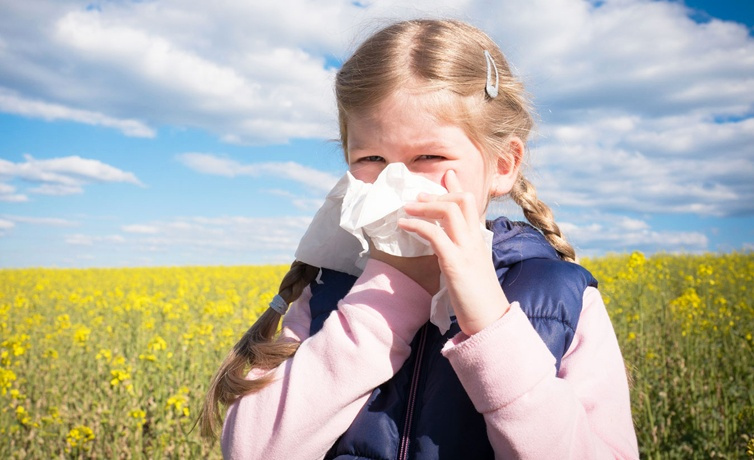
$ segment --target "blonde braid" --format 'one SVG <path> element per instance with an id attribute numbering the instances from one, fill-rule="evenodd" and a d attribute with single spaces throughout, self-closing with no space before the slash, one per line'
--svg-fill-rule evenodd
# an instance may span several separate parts
<path id="1" fill-rule="evenodd" d="M 535 188 L 523 175 L 519 175 L 517 180 L 510 192 L 511 198 L 522 208 L 524 215 L 529 222 L 541 231 L 547 240 L 558 253 L 562 260 L 572 262 L 576 262 L 576 258 L 575 251 L 562 234 L 560 228 L 555 222 L 551 209 L 537 197 Z"/>
<path id="2" fill-rule="evenodd" d="M 250 368 L 266 370 L 273 369 L 295 354 L 300 343 L 274 340 L 280 324 L 281 315 L 269 307 L 246 332 L 229 353 L 213 376 L 198 418 L 193 426 L 199 425 L 202 437 L 215 441 L 217 432 L 223 424 L 219 405 L 228 405 L 242 396 L 259 391 L 272 381 L 272 375 L 268 374 L 255 379 L 247 380 L 246 375 Z M 318 274 L 319 269 L 299 261 L 294 261 L 289 271 L 284 277 L 279 288 L 279 295 L 289 304 L 297 299 Z"/>

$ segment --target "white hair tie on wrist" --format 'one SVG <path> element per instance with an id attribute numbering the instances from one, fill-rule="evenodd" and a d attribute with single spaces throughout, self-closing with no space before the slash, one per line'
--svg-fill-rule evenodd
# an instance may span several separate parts
<path id="1" fill-rule="evenodd" d="M 287 302 L 279 295 L 275 295 L 269 304 L 269 308 L 271 308 L 277 312 L 281 315 L 285 315 L 289 306 Z"/>

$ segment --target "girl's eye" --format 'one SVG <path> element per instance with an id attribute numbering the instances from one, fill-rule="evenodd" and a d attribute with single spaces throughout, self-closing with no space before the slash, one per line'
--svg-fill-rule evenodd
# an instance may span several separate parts
<path id="1" fill-rule="evenodd" d="M 356 162 L 380 162 L 385 160 L 380 156 L 376 155 L 375 155 L 370 155 L 361 158 Z"/>
<path id="2" fill-rule="evenodd" d="M 437 155 L 422 155 L 417 159 L 424 160 L 436 160 L 441 159 L 444 157 Z"/>

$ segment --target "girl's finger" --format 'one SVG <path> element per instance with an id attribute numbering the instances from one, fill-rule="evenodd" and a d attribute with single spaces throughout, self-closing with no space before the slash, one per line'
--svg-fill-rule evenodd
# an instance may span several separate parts
<path id="1" fill-rule="evenodd" d="M 439 196 L 426 194 L 419 194 L 417 197 L 417 202 L 406 204 L 405 209 L 408 214 L 418 216 L 418 212 L 433 212 L 433 215 L 422 215 L 421 217 L 440 219 L 445 216 L 436 214 L 446 208 L 436 203 L 448 203 L 457 207 L 460 211 L 461 216 L 469 228 L 476 228 L 480 220 L 476 204 L 476 200 L 472 194 L 464 192 L 455 192 Z M 423 205 L 427 205 L 426 209 Z"/>
<path id="2" fill-rule="evenodd" d="M 450 169 L 446 171 L 446 172 L 443 178 L 444 185 L 450 194 L 451 193 L 458 192 L 462 192 L 463 190 L 459 180 L 458 181 L 457 175 L 454 170 Z"/>
<path id="3" fill-rule="evenodd" d="M 446 201 L 441 198 L 435 201 L 407 203 L 404 208 L 407 215 L 430 221 L 437 221 L 450 239 L 455 242 L 461 242 L 465 237 L 469 227 L 461 208 L 455 201 Z M 434 227 L 438 226 L 432 224 Z"/>
<path id="4" fill-rule="evenodd" d="M 414 233 L 428 241 L 437 255 L 441 258 L 449 251 L 453 249 L 455 245 L 444 229 L 433 223 L 419 219 L 398 218 L 398 226 L 403 230 Z"/>
<path id="5" fill-rule="evenodd" d="M 461 207 L 461 210 L 467 222 L 471 225 L 476 226 L 480 219 L 475 200 L 472 194 L 464 191 L 455 171 L 453 169 L 446 171 L 443 182 L 450 193 L 442 197 L 455 202 Z"/>

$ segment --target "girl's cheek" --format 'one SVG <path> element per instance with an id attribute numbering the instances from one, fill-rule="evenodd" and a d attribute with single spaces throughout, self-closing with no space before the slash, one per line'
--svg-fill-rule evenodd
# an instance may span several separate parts
<path id="1" fill-rule="evenodd" d="M 352 175 L 357 179 L 363 182 L 368 183 L 373 183 L 376 181 L 377 177 L 382 170 L 382 168 L 375 165 L 361 165 L 357 164 L 350 167 L 349 170 Z"/>

